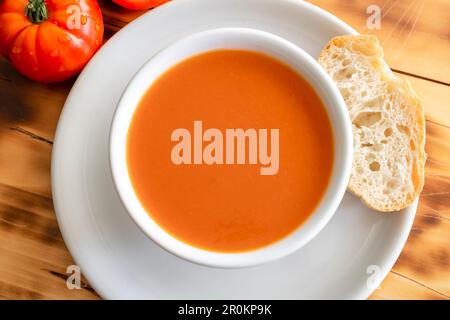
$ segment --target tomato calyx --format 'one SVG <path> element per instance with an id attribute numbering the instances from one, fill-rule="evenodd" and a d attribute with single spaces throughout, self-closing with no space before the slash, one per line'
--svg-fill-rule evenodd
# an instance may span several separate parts
<path id="1" fill-rule="evenodd" d="M 45 2 L 45 0 L 29 0 L 28 4 L 25 7 L 25 14 L 33 24 L 40 24 L 48 19 L 48 15 L 47 8 Z"/>

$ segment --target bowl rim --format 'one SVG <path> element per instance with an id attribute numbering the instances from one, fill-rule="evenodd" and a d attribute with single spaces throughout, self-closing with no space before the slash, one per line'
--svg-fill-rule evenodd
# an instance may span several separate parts
<path id="1" fill-rule="evenodd" d="M 181 258 L 204 266 L 224 268 L 238 268 L 254 266 L 273 261 L 288 255 L 302 247 L 317 235 L 330 220 L 336 211 L 345 193 L 350 176 L 353 147 L 352 127 L 345 103 L 335 83 L 313 58 L 296 45 L 274 34 L 259 30 L 247 28 L 232 28 L 226 27 L 207 30 L 192 34 L 173 43 L 149 59 L 137 72 L 128 83 L 120 98 L 113 116 L 109 137 L 109 162 L 116 191 L 127 212 L 143 233 L 164 249 Z M 334 157 L 332 174 L 324 195 L 316 208 L 305 222 L 288 235 L 266 246 L 254 250 L 234 253 L 223 253 L 205 250 L 181 241 L 162 228 L 143 207 L 135 192 L 128 172 L 126 154 L 126 142 L 128 129 L 135 111 L 141 98 L 154 82 L 169 69 L 184 60 L 201 53 L 223 49 L 232 49 L 222 44 L 233 39 L 237 41 L 254 41 L 255 49 L 250 49 L 237 46 L 233 48 L 260 52 L 273 57 L 288 65 L 308 81 L 323 102 L 333 129 Z M 209 41 L 214 48 L 204 49 L 192 49 L 194 53 L 183 54 L 172 62 L 167 62 L 168 56 L 185 51 L 189 47 L 198 45 Z M 293 60 L 289 61 L 274 54 L 281 51 Z M 319 81 L 314 83 L 306 78 L 315 76 Z M 307 73 L 299 71 L 299 67 L 306 68 Z M 152 78 L 147 76 L 153 72 Z"/>

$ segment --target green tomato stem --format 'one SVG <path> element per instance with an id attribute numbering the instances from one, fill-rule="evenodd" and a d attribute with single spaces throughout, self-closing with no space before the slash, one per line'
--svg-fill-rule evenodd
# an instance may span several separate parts
<path id="1" fill-rule="evenodd" d="M 45 2 L 45 0 L 29 0 L 28 4 L 25 7 L 25 14 L 33 24 L 40 24 L 48 19 L 48 15 L 47 8 Z"/>

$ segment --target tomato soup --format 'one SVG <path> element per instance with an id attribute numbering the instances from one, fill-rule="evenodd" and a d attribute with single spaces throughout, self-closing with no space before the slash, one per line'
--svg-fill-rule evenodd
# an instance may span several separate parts
<path id="1" fill-rule="evenodd" d="M 127 165 L 134 189 L 141 203 L 153 220 L 174 237 L 195 247 L 217 252 L 243 252 L 267 246 L 289 235 L 307 220 L 318 205 L 328 186 L 332 171 L 334 154 L 332 128 L 325 108 L 318 95 L 306 80 L 285 64 L 273 58 L 256 52 L 240 50 L 219 50 L 196 55 L 174 66 L 157 79 L 144 95 L 133 116 L 127 139 Z"/>

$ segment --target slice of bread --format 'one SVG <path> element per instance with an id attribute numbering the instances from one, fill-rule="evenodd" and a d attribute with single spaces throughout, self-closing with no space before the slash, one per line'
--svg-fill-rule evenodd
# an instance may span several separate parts
<path id="1" fill-rule="evenodd" d="M 383 59 L 384 53 L 376 36 L 361 35 L 357 36 L 343 36 L 333 39 L 322 52 L 318 61 L 334 80 L 340 90 L 348 108 L 353 127 L 354 151 L 352 170 L 348 189 L 363 200 L 368 206 L 376 210 L 386 212 L 398 211 L 408 206 L 419 196 L 424 184 L 424 168 L 426 160 L 425 147 L 425 120 L 423 106 L 408 82 L 395 76 Z"/>

